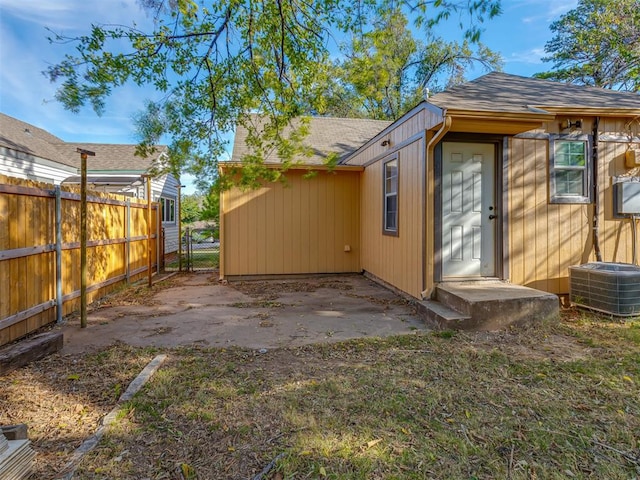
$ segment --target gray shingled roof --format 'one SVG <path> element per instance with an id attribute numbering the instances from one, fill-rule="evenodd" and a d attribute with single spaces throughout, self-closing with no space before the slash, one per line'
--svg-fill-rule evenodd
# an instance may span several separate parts
<path id="1" fill-rule="evenodd" d="M 152 166 L 153 162 L 167 148 L 162 146 L 158 147 L 156 152 L 151 157 L 143 158 L 135 155 L 136 145 L 128 144 L 111 144 L 77 143 L 71 142 L 69 143 L 63 143 L 58 145 L 59 150 L 69 164 L 80 168 L 80 156 L 77 152 L 77 148 L 81 148 L 87 150 L 95 152 L 95 156 L 88 157 L 87 169 L 90 171 L 118 171 L 145 172 Z"/>
<path id="2" fill-rule="evenodd" d="M 0 146 L 26 153 L 72 167 L 80 168 L 80 156 L 77 152 L 77 148 L 93 151 L 97 154 L 93 157 L 89 157 L 88 170 L 146 172 L 157 158 L 166 150 L 166 146 L 158 146 L 156 152 L 148 158 L 143 158 L 135 155 L 136 144 L 105 144 L 70 142 L 66 142 L 42 129 L 4 114 L 0 112 Z"/>
<path id="3" fill-rule="evenodd" d="M 305 164 L 322 165 L 329 153 L 336 153 L 342 157 L 356 150 L 382 130 L 392 123 L 378 120 L 323 117 L 310 117 L 309 134 L 303 142 L 312 149 L 313 153 L 311 157 L 301 156 L 295 159 Z M 239 162 L 245 154 L 249 153 L 249 149 L 246 145 L 247 130 L 238 124 L 235 135 L 232 157 L 232 161 Z M 268 152 L 265 162 L 270 163 L 278 163 L 279 161 L 275 152 Z M 259 117 L 255 116 L 251 119 L 257 126 L 260 122 Z"/>
<path id="4" fill-rule="evenodd" d="M 63 140 L 42 129 L 4 114 L 0 112 L 0 146 L 21 152 L 41 158 L 72 166 L 72 164 L 65 160 L 56 146 L 58 144 L 63 143 Z"/>
<path id="5" fill-rule="evenodd" d="M 557 107 L 606 109 L 611 108 L 640 110 L 640 94 L 614 91 L 593 87 L 580 86 L 534 78 L 524 77 L 498 72 L 493 72 L 469 82 L 459 85 L 437 94 L 428 99 L 429 103 L 442 108 L 466 110 L 508 112 L 532 112 L 531 108 Z"/>

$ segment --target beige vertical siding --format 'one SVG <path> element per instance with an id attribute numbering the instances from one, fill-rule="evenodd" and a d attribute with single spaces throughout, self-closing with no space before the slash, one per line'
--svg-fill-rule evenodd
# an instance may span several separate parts
<path id="1" fill-rule="evenodd" d="M 366 165 L 377 159 L 388 152 L 416 135 L 421 134 L 425 131 L 434 127 L 442 122 L 442 116 L 428 104 L 422 104 L 410 112 L 396 123 L 392 125 L 384 135 L 379 135 L 347 161 L 349 165 Z M 386 139 L 389 143 L 383 147 L 382 143 Z"/>
<path id="2" fill-rule="evenodd" d="M 399 170 L 399 180 L 398 197 L 399 205 L 398 236 L 383 235 L 383 174 L 384 162 L 394 156 L 384 157 L 367 167 L 362 177 L 361 218 L 362 268 L 395 287 L 415 297 L 420 297 L 423 286 L 424 258 L 423 257 L 425 233 L 424 228 L 424 211 L 425 147 L 424 136 L 397 151 Z"/>
<path id="3" fill-rule="evenodd" d="M 429 181 L 429 192 L 433 192 L 433 164 L 425 158 L 427 131 L 442 123 L 443 118 L 438 110 L 427 104 L 421 104 L 403 118 L 383 135 L 377 137 L 349 159 L 349 164 L 362 165 L 366 167 L 361 180 L 361 267 L 394 287 L 420 299 L 422 291 L 433 284 L 433 221 L 433 195 L 425 192 L 425 183 Z M 383 163 L 395 154 L 399 157 L 399 236 L 383 235 Z M 381 145 L 384 139 L 390 142 L 385 146 Z"/>
<path id="4" fill-rule="evenodd" d="M 591 232 L 592 205 L 550 204 L 548 200 L 548 140 L 512 138 L 509 147 L 508 207 L 509 212 L 508 253 L 509 276 L 512 282 L 555 293 L 567 293 L 569 289 L 568 267 L 595 260 Z M 619 138 L 624 130 L 625 121 L 618 119 L 606 119 L 601 122 L 601 135 L 616 135 L 619 141 L 600 141 L 598 169 L 600 216 L 600 246 L 604 261 L 631 263 L 632 259 L 632 233 L 630 220 L 614 219 L 614 199 L 613 176 L 640 174 L 624 167 L 624 154 L 628 144 Z M 585 133 L 590 131 L 591 120 L 586 118 Z M 548 125 L 548 131 L 554 129 L 553 125 Z"/>
<path id="5" fill-rule="evenodd" d="M 303 170 L 292 170 L 287 173 L 288 185 L 270 183 L 257 190 L 244 192 L 238 189 L 233 189 L 223 194 L 221 210 L 221 238 L 223 246 L 221 268 L 221 276 L 354 272 L 360 272 L 359 198 L 360 194 L 360 171 L 319 172 L 315 178 L 305 179 Z M 345 252 L 345 246 L 350 246 L 351 252 Z"/>
<path id="6" fill-rule="evenodd" d="M 627 169 L 624 164 L 624 159 L 628 144 L 619 142 L 600 142 L 600 154 L 604 157 L 604 161 L 600 162 L 600 202 L 601 207 L 600 218 L 602 229 L 600 240 L 603 257 L 606 261 L 627 262 L 632 262 L 632 226 L 630 220 L 614 218 L 615 210 L 615 192 L 613 181 L 613 176 L 640 176 L 640 169 Z"/>

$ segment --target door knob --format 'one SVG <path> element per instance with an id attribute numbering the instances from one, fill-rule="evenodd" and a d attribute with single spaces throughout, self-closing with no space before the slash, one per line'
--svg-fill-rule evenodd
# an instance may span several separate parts
<path id="1" fill-rule="evenodd" d="M 488 220 L 492 220 L 497 218 L 497 215 L 490 214 L 488 218 L 490 219 Z"/>

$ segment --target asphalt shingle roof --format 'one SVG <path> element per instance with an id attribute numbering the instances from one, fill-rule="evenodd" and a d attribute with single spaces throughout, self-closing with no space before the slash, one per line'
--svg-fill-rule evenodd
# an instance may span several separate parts
<path id="1" fill-rule="evenodd" d="M 378 120 L 324 117 L 310 117 L 309 134 L 304 140 L 304 144 L 312 148 L 312 153 L 311 157 L 301 156 L 295 159 L 305 164 L 322 165 L 329 153 L 337 153 L 340 158 L 356 150 L 390 124 L 391 122 Z M 243 126 L 238 125 L 235 135 L 232 157 L 232 161 L 238 162 L 250 151 L 246 144 L 246 140 L 248 132 Z M 267 152 L 266 163 L 280 163 L 276 152 Z M 257 127 L 261 124 L 258 116 L 253 116 L 252 120 Z"/>
<path id="2" fill-rule="evenodd" d="M 604 109 L 612 108 L 640 110 L 640 95 L 632 92 L 621 92 L 592 87 L 581 86 L 534 78 L 524 77 L 498 72 L 493 72 L 469 82 L 448 89 L 429 98 L 428 102 L 441 108 L 465 110 L 509 112 L 532 112 L 531 108 L 559 107 Z"/>
<path id="3" fill-rule="evenodd" d="M 95 152 L 95 156 L 88 157 L 87 170 L 114 171 L 128 171 L 145 172 L 150 168 L 155 160 L 166 147 L 158 147 L 157 151 L 151 156 L 146 158 L 140 157 L 135 155 L 136 145 L 130 144 L 112 144 L 78 143 L 71 142 L 58 144 L 58 148 L 70 165 L 80 167 L 80 156 L 75 149 L 79 148 Z"/>
<path id="4" fill-rule="evenodd" d="M 67 142 L 40 128 L 4 114 L 0 112 L 0 146 L 66 165 L 79 168 L 81 160 L 77 150 L 79 148 L 95 152 L 95 156 L 88 158 L 88 170 L 115 171 L 126 171 L 143 172 L 147 171 L 166 148 L 165 146 L 158 146 L 156 152 L 149 157 L 143 158 L 135 155 L 136 144 L 114 144 Z"/>
<path id="5" fill-rule="evenodd" d="M 65 160 L 56 146 L 58 144 L 63 143 L 63 140 L 42 129 L 4 114 L 0 112 L 0 146 L 35 156 L 67 165 L 74 165 Z"/>

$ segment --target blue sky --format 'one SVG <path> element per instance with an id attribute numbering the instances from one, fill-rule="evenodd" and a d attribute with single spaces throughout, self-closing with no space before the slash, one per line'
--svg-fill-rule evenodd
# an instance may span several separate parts
<path id="1" fill-rule="evenodd" d="M 0 0 L 0 78 L 0 108 L 1 112 L 42 128 L 67 141 L 99 143 L 136 143 L 131 117 L 143 107 L 144 99 L 155 93 L 131 87 L 116 89 L 109 100 L 104 114 L 100 118 L 88 108 L 77 115 L 66 111 L 54 99 L 55 87 L 40 73 L 59 60 L 70 47 L 48 43 L 46 26 L 56 32 L 71 36 L 87 33 L 91 23 L 130 24 L 134 21 L 141 30 L 149 29 L 153 22 L 138 6 L 135 0 Z M 545 43 L 551 38 L 549 24 L 567 11 L 576 7 L 578 0 L 503 0 L 503 15 L 487 23 L 482 41 L 504 57 L 504 72 L 527 76 L 550 68 L 540 61 Z M 457 30 L 453 30 L 445 36 L 457 35 Z"/>

